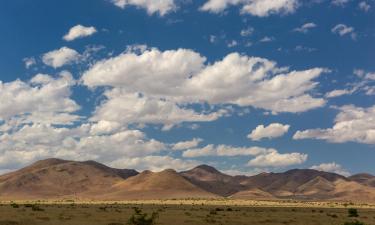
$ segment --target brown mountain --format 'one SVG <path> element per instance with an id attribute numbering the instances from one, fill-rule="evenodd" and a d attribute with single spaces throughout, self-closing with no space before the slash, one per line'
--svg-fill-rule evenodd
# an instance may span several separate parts
<path id="1" fill-rule="evenodd" d="M 374 176 L 367 174 L 359 174 L 347 178 L 337 174 L 307 169 L 296 169 L 281 173 L 263 173 L 253 176 L 232 176 L 224 174 L 212 167 L 203 164 L 190 170 L 178 173 L 170 169 L 159 172 L 145 171 L 139 174 L 136 170 L 122 169 L 114 169 L 93 161 L 78 162 L 55 159 L 47 159 L 35 163 L 17 171 L 0 176 L 0 200 L 56 199 L 76 198 L 84 200 L 114 200 L 147 199 L 196 198 L 206 198 L 227 197 L 239 199 L 279 199 L 336 200 L 345 200 L 367 202 L 375 202 Z"/>
<path id="2" fill-rule="evenodd" d="M 148 199 L 193 198 L 208 198 L 219 197 L 214 194 L 206 191 L 194 185 L 173 170 L 169 169 L 159 172 L 145 171 L 136 176 L 127 179 L 114 185 L 108 190 L 109 194 L 105 195 L 103 199 Z"/>
<path id="3" fill-rule="evenodd" d="M 320 171 L 313 170 L 309 169 L 295 169 L 282 173 L 264 173 L 250 177 L 239 177 L 237 178 L 240 183 L 250 188 L 258 188 L 271 194 L 278 197 L 289 197 L 293 196 L 297 193 L 300 186 L 312 181 L 318 177 L 323 178 L 329 182 L 333 182 L 339 179 L 347 180 L 342 176 L 337 174 Z"/>
<path id="4" fill-rule="evenodd" d="M 348 179 L 355 182 L 363 184 L 368 186 L 375 187 L 375 176 L 371 175 L 372 174 L 360 173 L 362 174 L 357 174 L 349 177 Z"/>
<path id="5" fill-rule="evenodd" d="M 37 199 L 69 197 L 82 197 L 87 195 L 86 193 L 100 192 L 117 183 L 131 176 L 137 175 L 138 171 L 132 170 L 114 169 L 93 161 L 80 162 L 68 161 L 57 159 L 47 159 L 35 163 L 29 166 L 15 172 L 0 176 L 0 198 L 5 199 Z"/>
<path id="6" fill-rule="evenodd" d="M 235 178 L 229 175 L 220 172 L 214 168 L 206 165 L 201 165 L 190 170 L 179 173 L 192 183 L 201 188 L 209 192 L 214 193 L 221 196 L 229 196 L 241 190 L 245 190 L 246 187 L 237 182 Z"/>

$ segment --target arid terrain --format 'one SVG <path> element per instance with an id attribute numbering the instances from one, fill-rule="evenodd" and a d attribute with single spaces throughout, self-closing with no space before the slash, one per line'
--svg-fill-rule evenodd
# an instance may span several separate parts
<path id="1" fill-rule="evenodd" d="M 213 199 L 266 200 L 279 200 L 284 199 L 318 201 L 337 201 L 367 203 L 375 203 L 375 177 L 369 174 L 358 174 L 350 177 L 346 177 L 337 174 L 308 169 L 296 169 L 281 173 L 263 173 L 253 176 L 232 176 L 224 174 L 212 167 L 206 165 L 202 165 L 187 171 L 180 172 L 170 169 L 159 172 L 146 171 L 140 172 L 130 169 L 114 169 L 93 161 L 77 162 L 58 159 L 46 159 L 14 172 L 0 176 L 0 200 L 62 200 L 70 199 L 84 201 L 113 201 L 136 200 L 185 199 Z"/>
<path id="2" fill-rule="evenodd" d="M 158 172 L 146 171 L 140 172 L 130 169 L 114 169 L 93 161 L 78 162 L 55 159 L 46 159 L 14 172 L 0 176 L 0 225 L 23 225 L 46 224 L 57 225 L 61 224 L 78 225 L 110 225 L 143 224 L 141 223 L 129 223 L 132 218 L 143 217 L 153 220 L 151 224 L 190 224 L 194 225 L 205 224 L 276 224 L 316 225 L 323 224 L 341 225 L 348 224 L 375 224 L 375 197 L 374 176 L 367 174 L 360 174 L 349 177 L 313 170 L 292 170 L 282 173 L 264 173 L 253 176 L 231 176 L 223 173 L 210 166 L 202 165 L 187 171 L 177 172 L 173 168 Z M 354 209 L 354 217 L 349 211 Z"/>
<path id="3" fill-rule="evenodd" d="M 346 205 L 346 207 L 342 205 L 333 203 L 308 204 L 297 202 L 284 203 L 268 202 L 274 206 L 265 206 L 269 203 L 261 202 L 255 203 L 248 205 L 236 205 L 235 202 L 227 202 L 221 201 L 221 204 L 217 202 L 203 201 L 185 201 L 184 204 L 177 204 L 176 200 L 172 200 L 167 202 L 159 201 L 147 202 L 103 203 L 76 203 L 72 202 L 56 203 L 27 202 L 19 203 L 4 203 L 0 205 L 0 225 L 83 225 L 126 225 L 133 214 L 135 208 L 139 209 L 143 213 L 147 213 L 148 218 L 153 213 L 158 213 L 153 224 L 168 225 L 172 224 L 201 225 L 211 224 L 240 225 L 281 225 L 285 224 L 296 225 L 304 224 L 307 225 L 343 225 L 347 222 L 360 221 L 367 225 L 375 224 L 375 209 L 365 205 Z M 351 207 L 358 209 L 358 216 L 354 217 L 350 217 L 348 212 Z"/>

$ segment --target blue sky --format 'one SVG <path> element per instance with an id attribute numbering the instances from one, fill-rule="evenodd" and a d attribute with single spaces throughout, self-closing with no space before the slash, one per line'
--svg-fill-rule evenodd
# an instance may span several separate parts
<path id="1" fill-rule="evenodd" d="M 313 1 L 291 0 L 207 0 L 187 1 L 179 0 L 151 1 L 130 0 L 44 1 L 10 0 L 0 2 L 0 143 L 0 169 L 2 173 L 16 169 L 40 159 L 51 157 L 79 160 L 92 159 L 115 167 L 158 170 L 169 168 L 184 170 L 202 163 L 210 164 L 230 174 L 252 174 L 264 171 L 282 171 L 292 168 L 312 168 L 340 173 L 346 175 L 361 172 L 375 173 L 373 165 L 375 156 L 375 44 L 375 2 L 371 0 L 320 0 Z"/>

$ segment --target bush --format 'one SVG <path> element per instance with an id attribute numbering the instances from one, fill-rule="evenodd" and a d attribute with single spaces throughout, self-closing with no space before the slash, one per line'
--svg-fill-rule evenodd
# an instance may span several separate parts
<path id="1" fill-rule="evenodd" d="M 19 208 L 19 205 L 16 203 L 11 203 L 11 206 L 14 208 Z"/>
<path id="2" fill-rule="evenodd" d="M 354 208 L 350 208 L 349 210 L 348 208 L 348 216 L 351 217 L 358 217 L 359 215 L 358 214 L 358 210 Z"/>
<path id="3" fill-rule="evenodd" d="M 151 216 L 147 216 L 149 215 L 146 213 L 142 213 L 142 210 L 138 208 L 135 207 L 134 210 L 135 212 L 128 221 L 128 225 L 154 225 L 156 220 L 158 216 L 158 213 L 153 212 Z"/>
<path id="4" fill-rule="evenodd" d="M 45 210 L 41 208 L 37 205 L 33 205 L 31 207 L 33 212 L 34 211 L 43 211 Z"/>

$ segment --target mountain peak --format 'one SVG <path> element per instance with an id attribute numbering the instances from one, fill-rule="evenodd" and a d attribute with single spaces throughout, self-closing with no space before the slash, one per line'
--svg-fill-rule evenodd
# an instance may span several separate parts
<path id="1" fill-rule="evenodd" d="M 203 165 L 200 165 L 194 168 L 193 170 L 198 169 L 206 171 L 210 173 L 219 174 L 220 174 L 222 173 L 215 168 L 211 166 L 205 164 L 201 164 Z"/>

